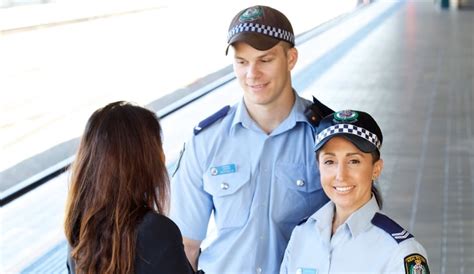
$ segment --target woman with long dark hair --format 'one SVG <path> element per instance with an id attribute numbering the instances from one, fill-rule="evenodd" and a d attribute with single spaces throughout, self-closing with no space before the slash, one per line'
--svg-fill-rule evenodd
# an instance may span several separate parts
<path id="1" fill-rule="evenodd" d="M 148 109 L 122 101 L 107 104 L 94 112 L 88 121 L 74 162 L 71 168 L 71 178 L 66 207 L 65 232 L 69 245 L 67 266 L 70 273 L 193 273 L 185 256 L 181 234 L 177 226 L 166 216 L 169 198 L 169 183 L 162 144 L 160 123 L 156 115 Z"/>

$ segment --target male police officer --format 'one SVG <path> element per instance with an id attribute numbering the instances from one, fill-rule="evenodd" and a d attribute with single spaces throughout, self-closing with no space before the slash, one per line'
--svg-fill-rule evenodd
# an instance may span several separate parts
<path id="1" fill-rule="evenodd" d="M 312 126 L 304 114 L 312 102 L 299 97 L 293 89 L 290 74 L 297 61 L 298 53 L 294 45 L 294 35 L 292 27 L 286 16 L 271 7 L 263 6 L 253 6 L 239 12 L 231 22 L 228 34 L 228 49 L 232 46 L 234 54 L 234 71 L 243 91 L 243 100 L 232 107 L 227 106 L 199 124 L 195 129 L 193 138 L 188 142 L 178 168 L 172 180 L 172 192 L 171 217 L 182 231 L 186 253 L 194 268 L 198 266 L 207 273 L 277 273 L 292 230 L 300 220 L 309 215 L 328 201 L 322 190 L 312 148 L 314 144 Z M 213 212 L 218 236 L 200 253 L 201 242 L 205 239 L 209 220 Z"/>

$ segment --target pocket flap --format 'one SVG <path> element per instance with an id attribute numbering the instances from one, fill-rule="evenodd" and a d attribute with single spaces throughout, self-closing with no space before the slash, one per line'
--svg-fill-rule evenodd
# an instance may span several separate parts
<path id="1" fill-rule="evenodd" d="M 216 174 L 209 169 L 204 176 L 203 180 L 204 182 L 204 190 L 212 195 L 216 197 L 220 197 L 230 195 L 234 193 L 238 190 L 244 185 L 249 182 L 250 176 L 250 171 L 248 166 L 236 164 L 236 168 L 235 172 L 228 173 L 222 174 Z M 220 166 L 218 165 L 212 165 L 215 166 Z"/>
<path id="2" fill-rule="evenodd" d="M 281 181 L 284 182 L 287 187 L 294 190 L 305 192 L 312 192 L 321 189 L 318 178 L 319 178 L 319 173 L 317 171 L 315 166 L 310 166 L 303 164 L 281 163 L 276 164 L 275 176 Z"/>

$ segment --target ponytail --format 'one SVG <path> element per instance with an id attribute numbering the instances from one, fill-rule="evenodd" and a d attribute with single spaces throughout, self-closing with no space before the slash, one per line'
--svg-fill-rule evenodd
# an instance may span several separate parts
<path id="1" fill-rule="evenodd" d="M 373 195 L 374 195 L 378 205 L 381 210 L 383 206 L 383 201 L 382 196 L 377 184 L 373 181 L 372 184 L 372 190 L 371 188 Z"/>

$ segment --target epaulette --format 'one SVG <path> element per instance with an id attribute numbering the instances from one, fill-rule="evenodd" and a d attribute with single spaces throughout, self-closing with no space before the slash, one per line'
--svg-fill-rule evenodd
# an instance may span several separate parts
<path id="1" fill-rule="evenodd" d="M 221 118 L 227 115 L 228 112 L 230 108 L 229 104 L 212 115 L 202 121 L 195 127 L 194 128 L 194 135 L 195 135 L 199 134 L 202 130 L 209 126 Z"/>
<path id="2" fill-rule="evenodd" d="M 394 221 L 385 215 L 384 215 L 380 213 L 376 213 L 372 220 L 371 219 L 372 224 L 380 228 L 392 236 L 393 239 L 399 243 L 403 242 L 403 241 L 413 237 L 414 236 L 404 229 Z"/>
<path id="3" fill-rule="evenodd" d="M 309 123 L 314 127 L 318 126 L 319 122 L 326 116 L 330 114 L 334 113 L 334 111 L 322 103 L 317 99 L 313 96 L 313 104 L 310 105 L 305 111 L 305 115 Z"/>

